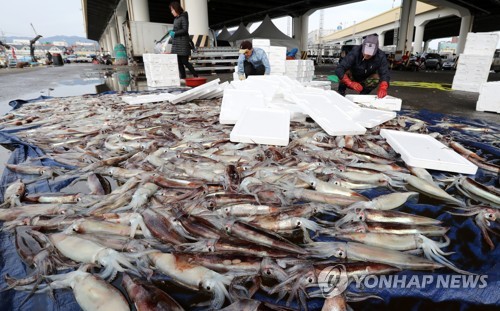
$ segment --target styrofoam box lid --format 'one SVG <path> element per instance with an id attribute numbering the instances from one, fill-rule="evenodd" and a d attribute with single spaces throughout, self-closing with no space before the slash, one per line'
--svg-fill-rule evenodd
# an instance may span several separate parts
<path id="1" fill-rule="evenodd" d="M 219 78 L 216 79 L 196 87 L 194 87 L 182 93 L 178 94 L 173 98 L 169 101 L 173 104 L 175 104 L 195 98 L 199 95 L 200 95 L 206 92 L 205 91 L 214 89 L 218 88 L 218 87 L 220 80 Z"/>
<path id="2" fill-rule="evenodd" d="M 369 95 L 347 94 L 346 98 L 356 103 L 358 103 L 371 108 L 395 111 L 400 111 L 401 109 L 402 100 L 399 98 L 393 97 L 389 95 L 383 98 L 378 98 L 377 95 Z"/>
<path id="3" fill-rule="evenodd" d="M 394 119 L 397 115 L 395 112 L 361 107 L 337 93 L 337 92 L 331 90 L 329 91 L 324 91 L 326 96 L 336 105 L 343 111 L 351 117 L 354 121 L 367 128 L 372 128 L 392 119 Z"/>
<path id="4" fill-rule="evenodd" d="M 339 108 L 335 105 L 325 96 L 321 94 L 307 93 L 298 93 L 291 96 L 295 99 L 295 103 L 300 106 L 302 110 L 306 112 L 316 123 L 318 123 L 326 133 L 333 136 L 348 135 L 358 135 L 366 133 L 366 128 L 357 123 Z"/>
<path id="5" fill-rule="evenodd" d="M 164 101 L 167 101 L 173 98 L 176 95 L 169 93 L 162 93 L 158 94 L 150 94 L 135 96 L 123 96 L 121 97 L 123 101 L 131 105 L 143 104 L 148 103 Z"/>
<path id="6" fill-rule="evenodd" d="M 264 96 L 262 92 L 258 90 L 232 89 L 226 89 L 225 88 L 221 106 L 221 110 L 219 120 L 221 124 L 234 124 L 238 121 L 244 110 L 248 107 L 264 107 L 265 105 Z"/>
<path id="7" fill-rule="evenodd" d="M 285 110 L 266 108 L 251 107 L 246 109 L 241 117 L 235 125 L 230 134 L 230 140 L 233 142 L 252 143 L 274 145 L 285 146 L 289 144 L 290 121 L 290 113 Z"/>
<path id="8" fill-rule="evenodd" d="M 394 150 L 400 154 L 405 163 L 411 166 L 429 169 L 453 172 L 467 174 L 475 174 L 478 167 L 464 158 L 453 150 L 429 135 L 382 129 L 379 134 L 386 139 L 388 143 Z"/>

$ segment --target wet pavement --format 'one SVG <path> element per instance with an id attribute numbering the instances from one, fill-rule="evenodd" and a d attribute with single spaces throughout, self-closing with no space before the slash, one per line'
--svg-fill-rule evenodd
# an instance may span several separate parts
<path id="1" fill-rule="evenodd" d="M 60 97 L 88 94 L 95 94 L 110 91 L 126 92 L 133 91 L 156 90 L 147 86 L 143 67 L 137 66 L 124 66 L 118 67 L 88 64 L 66 64 L 60 67 L 45 67 L 0 69 L 0 84 L 2 88 L 0 95 L 0 116 L 10 110 L 9 101 L 16 99 L 30 99 L 45 95 Z M 498 123 L 500 122 L 500 114 L 488 112 L 479 112 L 475 110 L 478 94 L 460 91 L 451 91 L 454 71 L 429 71 L 413 72 L 391 71 L 391 86 L 388 94 L 402 99 L 402 108 L 419 110 L 424 109 L 435 112 Z M 328 75 L 332 75 L 334 69 L 333 65 L 316 66 L 316 80 L 326 80 Z M 232 80 L 232 73 L 202 75 L 209 81 L 218 78 L 223 82 Z M 500 81 L 500 73 L 491 72 L 488 81 Z M 332 82 L 332 89 L 336 89 L 337 85 Z"/>

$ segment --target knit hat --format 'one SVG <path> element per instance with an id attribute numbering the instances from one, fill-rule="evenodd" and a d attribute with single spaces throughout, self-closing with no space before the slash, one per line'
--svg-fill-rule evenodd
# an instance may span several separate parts
<path id="1" fill-rule="evenodd" d="M 376 54 L 378 49 L 378 36 L 376 35 L 368 35 L 364 40 L 362 46 L 362 53 L 368 55 L 372 56 Z"/>

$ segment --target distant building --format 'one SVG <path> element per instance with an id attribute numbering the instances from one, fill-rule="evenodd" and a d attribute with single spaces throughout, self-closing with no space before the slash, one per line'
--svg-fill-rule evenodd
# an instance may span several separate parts
<path id="1" fill-rule="evenodd" d="M 95 42 L 82 42 L 79 41 L 75 42 L 75 45 L 84 46 L 93 46 L 97 43 Z"/>
<path id="2" fill-rule="evenodd" d="M 51 43 L 53 44 L 51 45 L 60 46 L 68 46 L 68 43 L 65 41 L 55 41 Z"/>
<path id="3" fill-rule="evenodd" d="M 15 44 L 19 45 L 28 44 L 29 46 L 30 40 L 28 39 L 14 39 L 12 43 Z"/>
<path id="4" fill-rule="evenodd" d="M 446 42 L 443 41 L 438 43 L 438 53 L 447 53 L 456 54 L 457 47 L 457 43 L 446 41 L 448 42 Z"/>

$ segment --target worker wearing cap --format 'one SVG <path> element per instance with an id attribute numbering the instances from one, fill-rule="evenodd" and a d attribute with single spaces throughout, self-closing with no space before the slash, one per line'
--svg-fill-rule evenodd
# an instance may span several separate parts
<path id="1" fill-rule="evenodd" d="M 368 35 L 364 40 L 362 45 L 354 47 L 344 59 L 340 62 L 335 71 L 340 80 L 338 90 L 339 94 L 344 96 L 347 88 L 352 89 L 361 94 L 368 94 L 378 86 L 377 96 L 380 98 L 386 97 L 390 78 L 389 73 L 388 62 L 385 53 L 378 48 L 378 35 Z"/>
<path id="2" fill-rule="evenodd" d="M 263 49 L 257 48 L 253 48 L 251 41 L 243 41 L 240 45 L 239 55 L 238 62 L 238 73 L 240 80 L 243 80 L 250 75 L 269 75 L 271 70 L 268 58 L 266 53 Z"/>

